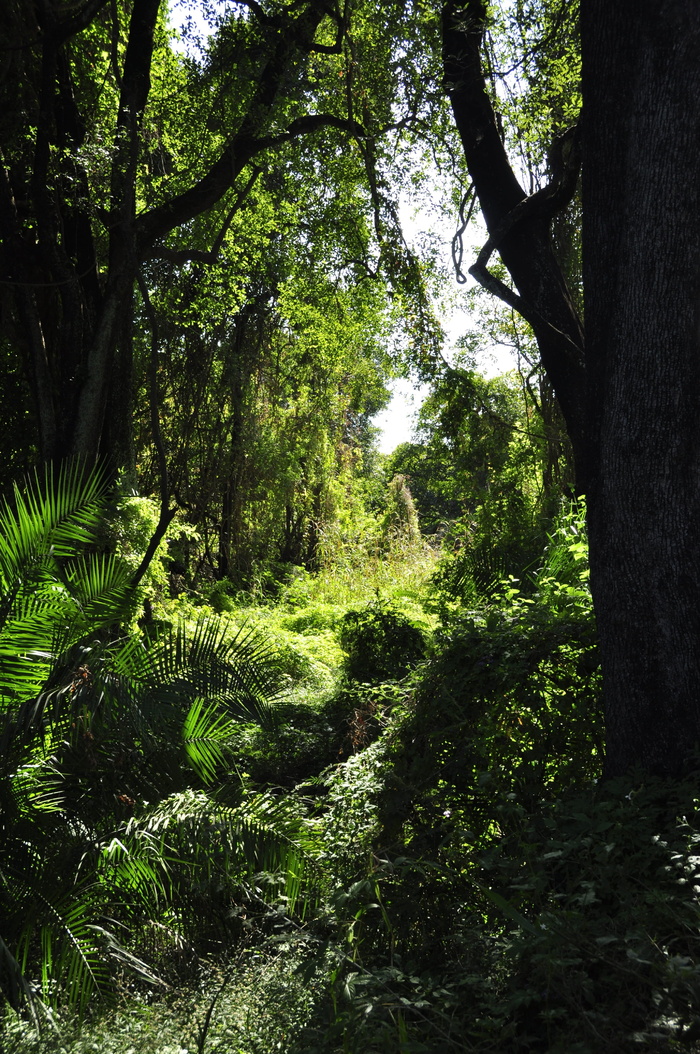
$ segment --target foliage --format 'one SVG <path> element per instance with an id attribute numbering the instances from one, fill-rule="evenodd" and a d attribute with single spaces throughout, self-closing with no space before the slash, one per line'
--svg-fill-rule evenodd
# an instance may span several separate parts
<path id="1" fill-rule="evenodd" d="M 241 950 L 223 965 L 207 964 L 197 979 L 181 985 L 165 998 L 155 999 L 134 994 L 127 1007 L 115 1009 L 88 1026 L 79 1027 L 77 1022 L 63 1021 L 60 1033 L 40 1037 L 18 1020 L 4 1020 L 3 1042 L 6 1054 L 94 1054 L 97 1050 L 112 1054 L 196 1054 L 203 1050 L 223 1054 L 268 1054 L 273 1050 L 287 1050 L 312 1013 L 314 1004 L 322 989 L 324 963 L 314 970 L 305 962 L 306 944 L 290 935 L 277 934 L 277 939 L 266 948 L 261 946 Z"/>
<path id="2" fill-rule="evenodd" d="M 562 478 L 551 462 L 555 445 L 544 417 L 546 392 L 534 397 L 532 378 L 516 373 L 486 380 L 473 367 L 448 368 L 435 382 L 419 416 L 418 441 L 398 447 L 390 461 L 392 470 L 401 469 L 410 481 L 423 529 L 444 538 L 453 555 L 443 557 L 436 581 L 437 588 L 472 605 L 493 597 L 504 575 L 522 576 L 535 566 L 546 540 L 546 533 L 561 494 Z"/>
<path id="3" fill-rule="evenodd" d="M 375 683 L 404 676 L 425 655 L 425 638 L 420 628 L 394 607 L 378 600 L 364 610 L 349 610 L 343 617 L 340 628 L 340 641 L 347 654 L 345 669 L 350 679 L 369 683 Z"/>
<path id="4" fill-rule="evenodd" d="M 391 480 L 388 488 L 387 507 L 383 525 L 383 532 L 389 545 L 403 542 L 406 545 L 414 544 L 420 540 L 420 530 L 417 512 L 405 476 L 396 473 Z"/>
<path id="5" fill-rule="evenodd" d="M 515 1050 L 533 1050 L 544 1041 L 552 1051 L 577 1050 L 582 1054 L 612 1047 L 622 1051 L 694 1048 L 700 1016 L 700 978 L 697 967 L 697 801 L 695 785 L 671 785 L 651 781 L 636 786 L 628 779 L 577 795 L 572 794 L 529 817 L 520 805 L 514 831 L 484 855 L 482 874 L 504 897 L 510 916 L 503 947 L 509 982 L 504 990 L 505 1034 Z"/>
<path id="6" fill-rule="evenodd" d="M 183 562 L 190 583 L 203 572 L 248 588 L 259 569 L 277 560 L 315 566 L 323 529 L 362 512 L 361 486 L 371 418 L 387 400 L 386 379 L 409 360 L 428 365 L 440 341 L 428 294 L 431 261 L 419 262 L 402 237 L 393 187 L 415 188 L 428 180 L 428 158 L 444 152 L 421 142 L 421 127 L 435 110 L 441 138 L 448 134 L 441 94 L 436 84 L 438 20 L 430 7 L 392 3 L 381 11 L 364 0 L 348 9 L 314 0 L 186 9 L 149 2 L 137 17 L 123 0 L 75 15 L 50 0 L 50 17 L 38 22 L 30 2 L 18 0 L 1 17 L 9 58 L 0 72 L 3 147 L 0 212 L 6 285 L 1 341 L 8 367 L 2 400 L 17 427 L 8 433 L 4 462 L 23 465 L 32 450 L 47 458 L 100 450 L 148 496 L 159 494 L 162 514 L 175 504 L 199 533 L 202 545 Z"/>
<path id="7" fill-rule="evenodd" d="M 96 1043 L 115 1051 L 228 1049 L 349 1051 L 462 1050 L 575 1051 L 592 1054 L 604 1049 L 693 1049 L 700 1012 L 700 985 L 697 973 L 697 807 L 695 789 L 628 781 L 619 786 L 597 784 L 600 763 L 597 659 L 590 603 L 583 509 L 573 504 L 563 506 L 527 592 L 513 578 L 502 580 L 489 602 L 469 611 L 443 599 L 435 656 L 408 683 L 340 683 L 321 697 L 311 681 L 267 712 L 261 699 L 260 723 L 235 723 L 204 703 L 220 680 L 201 670 L 212 626 L 192 607 L 187 632 L 165 631 L 147 647 L 157 676 L 152 685 L 171 748 L 154 742 L 149 764 L 162 775 L 157 797 L 134 807 L 102 827 L 105 767 L 84 800 L 79 793 L 90 782 L 83 770 L 67 784 L 65 758 L 54 753 L 54 771 L 63 774 L 63 795 L 99 850 L 99 863 L 88 871 L 84 834 L 72 828 L 83 862 L 80 874 L 93 880 L 92 910 L 122 921 L 110 954 L 124 967 L 141 969 L 141 991 L 158 992 L 156 976 L 174 983 L 173 997 L 131 997 L 129 1019 L 99 1020 L 59 1042 L 71 1054 L 83 1054 Z M 329 584 L 301 575 L 285 589 L 285 601 L 257 609 L 259 622 L 291 648 L 343 627 L 343 608 L 323 600 Z M 365 655 L 402 613 L 398 597 L 346 616 L 352 631 L 366 632 Z M 255 614 L 249 606 L 226 615 L 214 636 L 216 654 L 234 656 L 239 623 Z M 15 1024 L 6 1033 L 19 1050 L 39 1054 L 42 1042 Z M 259 788 L 246 792 L 218 775 L 234 762 Z M 305 895 L 299 867 L 312 856 L 316 899 Z M 92 720 L 96 766 L 109 741 L 100 723 Z M 66 869 L 67 854 L 42 843 L 55 873 Z M 173 691 L 184 700 L 169 727 L 167 696 Z M 204 951 L 217 958 L 238 945 L 228 965 L 205 965 Z M 307 910 L 301 929 L 290 913 L 299 895 Z M 86 904 L 89 888 L 72 885 L 72 903 Z M 34 765 L 34 787 L 47 792 L 41 764 Z M 403 614 L 401 633 L 413 625 Z"/>
<path id="8" fill-rule="evenodd" d="M 100 534 L 99 542 L 109 550 L 117 551 L 122 564 L 132 575 L 139 569 L 149 544 L 158 527 L 160 512 L 156 501 L 131 492 L 121 479 L 117 494 L 112 496 Z M 170 565 L 180 552 L 199 541 L 198 532 L 179 516 L 171 522 L 151 559 L 140 583 L 140 595 L 152 601 L 163 598 L 168 591 Z"/>
<path id="9" fill-rule="evenodd" d="M 271 249 L 265 231 L 256 245 L 247 288 L 241 295 L 231 289 L 228 268 L 208 277 L 208 310 L 192 317 L 195 305 L 185 293 L 173 303 L 176 288 L 168 285 L 162 298 L 151 297 L 153 311 L 158 311 L 159 355 L 163 367 L 158 394 L 165 415 L 160 429 L 168 467 L 168 485 L 199 529 L 202 544 L 192 547 L 183 569 L 190 584 L 206 575 L 229 581 L 234 591 L 261 585 L 273 588 L 290 565 L 317 568 L 324 560 L 324 535 L 335 527 L 342 536 L 353 534 L 363 519 L 363 454 L 370 418 L 387 400 L 384 379 L 389 367 L 383 344 L 387 323 L 380 291 L 372 286 L 348 287 L 339 272 L 322 279 L 317 269 L 332 266 L 333 246 L 326 245 L 326 232 L 313 228 L 307 237 L 317 240 L 311 260 L 298 259 L 294 240 L 282 240 Z M 144 488 L 157 489 L 160 469 L 149 417 L 145 413 L 137 422 L 136 443 Z M 275 207 L 281 207 L 289 187 L 274 188 Z M 193 275 L 182 280 L 190 287 Z M 273 208 L 268 222 L 276 222 Z"/>
<path id="10" fill-rule="evenodd" d="M 322 1003 L 314 1030 L 305 1033 L 319 1049 L 331 1049 L 342 1034 L 348 1050 L 387 1049 L 464 1049 L 465 1041 L 486 1052 L 512 1029 L 509 987 L 518 990 L 505 937 L 507 924 L 525 917 L 490 873 L 492 855 L 502 844 L 513 867 L 519 866 L 523 817 L 539 815 L 546 801 L 555 803 L 599 773 L 602 753 L 594 732 L 601 719 L 596 703 L 598 676 L 594 626 L 591 615 L 581 511 L 565 509 L 552 536 L 532 593 L 524 596 L 512 580 L 505 581 L 490 604 L 471 614 L 447 610 L 448 623 L 437 643 L 437 653 L 413 690 L 396 708 L 382 739 L 372 748 L 371 775 L 359 759 L 334 777 L 332 796 L 342 793 L 343 823 L 332 822 L 334 831 L 349 830 L 336 864 L 345 884 L 347 911 L 339 916 L 339 932 L 346 934 L 328 989 L 332 1025 L 321 1027 Z"/>
<path id="11" fill-rule="evenodd" d="M 326 875 L 331 884 L 336 900 L 332 901 L 337 909 L 347 909 L 359 894 L 366 893 L 364 870 L 381 827 L 380 804 L 388 773 L 388 746 L 386 738 L 381 738 L 351 757 L 342 764 L 327 771 L 323 778 L 327 791 L 320 823 L 322 842 L 320 856 L 325 865 Z M 353 884 L 357 878 L 359 885 L 353 893 L 347 896 L 347 886 Z"/>
<path id="12" fill-rule="evenodd" d="M 503 579 L 489 603 L 471 612 L 445 605 L 446 630 L 438 639 L 438 652 L 417 693 L 413 732 L 418 737 L 407 761 L 420 783 L 422 772 L 440 772 L 441 795 L 453 784 L 469 803 L 463 825 L 478 834 L 489 830 L 489 799 L 498 789 L 534 804 L 598 774 L 602 758 L 602 715 L 598 704 L 599 682 L 596 634 L 588 587 L 585 530 L 581 507 L 564 507 L 530 588 L 524 593 L 515 578 Z M 458 757 L 447 743 L 456 735 L 462 746 Z"/>
<path id="13" fill-rule="evenodd" d="M 2 509 L 0 679 L 2 694 L 0 776 L 4 854 L 0 870 L 3 996 L 16 1008 L 27 1003 L 35 1014 L 42 1005 L 69 1003 L 84 1011 L 94 996 L 110 994 L 115 972 L 131 971 L 152 984 L 160 983 L 153 971 L 166 957 L 202 938 L 217 943 L 230 937 L 230 896 L 256 869 L 278 872 L 291 909 L 300 891 L 301 859 L 310 845 L 299 811 L 267 795 L 249 795 L 230 777 L 231 749 L 240 719 L 269 724 L 279 680 L 273 655 L 252 635 L 229 639 L 212 620 L 201 619 L 190 634 L 180 625 L 153 637 L 121 636 L 115 629 L 132 604 L 126 571 L 114 557 L 99 557 L 90 551 L 105 504 L 105 480 L 76 466 L 16 492 L 14 506 Z M 147 934 L 160 934 L 149 954 Z"/>
<path id="14" fill-rule="evenodd" d="M 208 1008 L 214 1006 L 206 1031 L 207 1049 L 270 1050 L 277 1042 L 284 1051 L 361 1049 L 489 1052 L 497 1049 L 571 1051 L 594 1054 L 605 1048 L 624 1051 L 696 1049 L 700 991 L 697 969 L 697 803 L 695 786 L 619 785 L 568 794 L 554 804 L 529 813 L 514 800 L 499 803 L 512 834 L 495 837 L 470 870 L 441 868 L 429 861 L 374 856 L 363 877 L 353 878 L 379 831 L 377 805 L 386 777 L 386 754 L 376 746 L 341 769 L 329 787 L 328 862 L 344 880 L 330 895 L 338 940 L 328 942 L 328 917 L 321 928 L 296 938 L 280 933 L 275 944 L 237 957 L 225 973 L 204 974 L 199 983 L 166 1002 L 132 1004 L 131 1011 L 72 1039 L 64 1034 L 60 1049 L 80 1054 L 97 1048 L 126 1052 L 196 1050 Z M 58 1049 L 12 1027 L 5 1030 L 9 1049 L 41 1054 Z M 421 951 L 411 930 L 426 910 L 432 914 L 427 927 L 447 916 Z"/>
<path id="15" fill-rule="evenodd" d="M 630 789 L 630 782 L 569 793 L 530 812 L 513 793 L 496 801 L 497 826 L 488 843 L 475 853 L 468 831 L 454 832 L 462 847 L 462 859 L 449 868 L 432 859 L 385 855 L 377 850 L 376 803 L 387 769 L 364 790 L 374 826 L 364 825 L 375 846 L 371 864 L 337 899 L 345 942 L 336 946 L 336 967 L 329 972 L 326 998 L 292 1050 L 334 1050 L 342 1040 L 347 1050 L 473 1050 L 566 1051 L 594 1054 L 605 1048 L 624 1051 L 696 1049 L 700 993 L 697 965 L 697 806 L 696 787 L 654 783 Z M 361 777 L 346 789 L 349 807 L 354 789 L 363 790 Z"/>
<path id="16" fill-rule="evenodd" d="M 445 364 L 434 306 L 438 235 L 416 255 L 400 229 L 405 198 L 422 186 L 439 212 L 438 174 L 449 168 L 462 223 L 453 248 L 459 277 L 469 198 L 445 116 L 437 4 L 266 0 L 207 10 L 210 34 L 190 20 L 176 34 L 157 0 L 79 5 L 15 0 L 0 13 L 6 48 L 0 71 L 0 255 L 3 265 L 3 479 L 13 479 L 42 454 L 102 450 L 133 492 L 76 462 L 38 474 L 0 506 L 0 982 L 5 1001 L 3 1050 L 184 1054 L 208 1051 L 567 1051 L 700 1049 L 698 798 L 695 784 L 661 784 L 638 776 L 601 784 L 603 745 L 599 660 L 589 591 L 585 510 L 573 493 L 572 454 L 535 343 L 572 363 L 582 296 L 575 126 L 581 109 L 577 6 L 556 0 L 444 4 L 445 29 L 469 75 L 452 85 L 464 151 L 493 133 L 495 154 L 516 153 L 524 194 L 550 189 L 523 207 L 512 169 L 505 201 L 484 213 L 518 289 L 497 312 L 469 292 L 478 327 Z M 432 384 L 415 439 L 383 462 L 373 445 L 372 417 L 388 400 L 387 380 L 408 368 Z M 480 376 L 473 355 L 490 342 L 513 347 L 518 370 L 499 379 Z M 540 282 L 529 258 L 518 272 L 518 244 L 549 254 L 549 205 L 557 197 L 551 232 L 556 266 Z M 481 86 L 498 111 L 479 132 L 479 106 L 460 107 L 459 90 Z M 156 553 L 138 591 L 130 584 L 151 544 Z M 504 292 L 506 265 L 489 264 L 491 287 Z M 515 304 L 529 306 L 530 325 L 514 317 Z M 106 1016 L 99 999 L 127 1007 Z"/>
<path id="17" fill-rule="evenodd" d="M 518 0 L 514 5 L 499 4 L 492 7 L 494 17 L 488 43 L 499 107 L 511 148 L 518 151 L 523 169 L 536 184 L 551 163 L 548 151 L 553 141 L 576 123 L 581 113 L 581 62 L 577 4 L 551 3 L 540 0 Z"/>

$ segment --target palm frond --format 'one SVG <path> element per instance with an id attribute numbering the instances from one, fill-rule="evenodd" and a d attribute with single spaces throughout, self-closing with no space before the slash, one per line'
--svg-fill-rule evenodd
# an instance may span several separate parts
<path id="1" fill-rule="evenodd" d="M 225 763 L 227 746 L 235 736 L 236 724 L 228 714 L 221 712 L 218 702 L 208 703 L 200 698 L 195 698 L 185 719 L 183 730 L 183 741 L 188 760 L 204 784 L 211 784 L 215 781 L 219 768 Z"/>
<path id="2" fill-rule="evenodd" d="M 70 1003 L 82 1013 L 93 994 L 105 995 L 109 990 L 109 969 L 105 959 L 102 939 L 97 936 L 94 927 L 96 897 L 100 889 L 92 877 L 82 882 L 72 880 L 72 876 L 60 874 L 60 865 L 68 863 L 68 853 L 43 853 L 38 845 L 19 845 L 15 842 L 7 847 L 8 859 L 0 872 L 0 888 L 6 905 L 5 934 L 7 948 L 26 983 L 13 993 L 26 999 L 27 975 L 38 967 L 41 980 L 42 1001 L 48 1005 L 63 1001 Z"/>
<path id="3" fill-rule="evenodd" d="M 130 601 L 128 574 L 116 557 L 82 556 L 76 551 L 94 540 L 94 532 L 105 507 L 106 477 L 98 471 L 86 472 L 80 463 L 68 463 L 56 473 L 49 465 L 42 481 L 37 474 L 22 491 L 16 486 L 13 503 L 0 503 L 0 711 L 37 694 L 53 668 L 61 665 L 61 656 L 86 635 L 119 621 L 128 610 Z"/>
<path id="4" fill-rule="evenodd" d="M 0 987 L 14 1005 L 30 999 L 39 982 L 44 999 L 52 1005 L 68 1001 L 82 1012 L 92 996 L 108 993 L 114 962 L 154 979 L 147 966 L 126 944 L 162 911 L 187 920 L 188 903 L 201 903 L 204 893 L 264 884 L 268 875 L 273 889 L 293 907 L 299 900 L 315 850 L 309 828 L 292 806 L 269 795 L 244 795 L 239 785 L 233 803 L 203 792 L 186 791 L 188 765 L 211 787 L 225 765 L 240 721 L 272 726 L 281 683 L 275 654 L 259 635 L 244 631 L 233 637 L 221 619 L 202 616 L 193 627 L 179 624 L 153 641 L 130 635 L 117 640 L 111 628 L 131 612 L 128 577 L 117 558 L 84 553 L 102 516 L 106 479 L 70 465 L 54 474 L 50 469 L 0 507 L 0 798 L 3 853 L 0 857 L 0 916 L 4 919 L 0 959 Z M 112 910 L 129 936 L 123 944 L 111 933 L 108 918 Z M 138 813 L 128 821 L 124 809 Z"/>
<path id="5" fill-rule="evenodd" d="M 72 631 L 76 636 L 88 628 L 93 632 L 100 627 L 119 622 L 130 615 L 134 600 L 134 592 L 130 585 L 130 571 L 116 554 L 98 557 L 91 554 L 75 556 L 62 570 L 62 579 L 69 592 L 75 607 L 76 616 Z"/>
<path id="6" fill-rule="evenodd" d="M 214 867 L 222 868 L 229 882 L 241 883 L 257 874 L 274 875 L 277 892 L 285 897 L 290 911 L 294 911 L 312 868 L 312 863 L 317 851 L 317 842 L 313 830 L 287 799 L 275 799 L 271 794 L 249 794 L 236 806 L 222 804 L 209 794 L 189 790 L 169 797 L 163 801 L 143 820 L 131 822 L 161 837 L 181 859 L 189 860 L 210 876 Z"/>
<path id="7" fill-rule="evenodd" d="M 161 838 L 140 825 L 129 824 L 126 830 L 120 832 L 103 845 L 100 851 L 99 873 L 109 888 L 117 894 L 116 899 L 122 898 L 122 907 L 126 907 L 128 916 L 134 903 L 149 914 L 156 914 L 162 902 L 169 901 L 172 888 L 172 878 L 170 864 L 170 851 Z"/>
<path id="8" fill-rule="evenodd" d="M 192 630 L 181 622 L 153 644 L 150 686 L 154 699 L 161 700 L 178 696 L 188 703 L 195 697 L 218 700 L 230 716 L 269 727 L 274 725 L 275 712 L 274 703 L 281 690 L 281 680 L 273 651 L 260 636 L 252 632 L 240 632 L 233 638 L 228 637 L 228 628 L 220 619 L 202 615 Z"/>
<path id="9" fill-rule="evenodd" d="M 46 906 L 50 908 L 52 916 L 41 928 L 40 937 L 42 945 L 42 987 L 45 999 L 50 998 L 57 987 L 61 993 L 64 1001 L 76 1009 L 81 1015 L 95 995 L 104 996 L 110 992 L 111 971 L 105 957 L 104 943 L 100 936 L 100 927 L 94 926 L 94 906 L 72 895 L 61 901 L 45 901 Z"/>
<path id="10" fill-rule="evenodd" d="M 51 465 L 47 466 L 42 480 L 37 472 L 24 488 L 14 485 L 14 501 L 0 503 L 0 592 L 11 595 L 28 571 L 35 574 L 39 568 L 70 557 L 76 549 L 90 542 L 103 511 L 107 485 L 106 475 L 99 470 L 86 471 L 81 461 L 63 463 L 57 474 Z"/>

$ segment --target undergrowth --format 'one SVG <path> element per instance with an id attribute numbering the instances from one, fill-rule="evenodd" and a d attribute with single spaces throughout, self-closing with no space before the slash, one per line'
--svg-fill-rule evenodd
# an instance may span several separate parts
<path id="1" fill-rule="evenodd" d="M 700 1050 L 700 807 L 696 782 L 671 786 L 635 778 L 603 785 L 599 668 L 580 511 L 562 515 L 541 565 L 525 584 L 510 576 L 477 602 L 471 579 L 466 597 L 433 588 L 430 614 L 423 609 L 426 563 L 408 586 L 377 593 L 377 578 L 364 574 L 352 590 L 342 568 L 338 586 L 299 573 L 273 605 L 242 598 L 223 617 L 233 634 L 244 624 L 266 629 L 287 687 L 268 726 L 241 723 L 226 747 L 249 793 L 265 793 L 303 827 L 306 875 L 291 899 L 274 871 L 247 873 L 237 893 L 219 877 L 215 899 L 228 936 L 198 947 L 197 925 L 191 926 L 191 962 L 168 977 L 169 990 L 121 976 L 114 1011 L 88 1008 L 81 1026 L 64 1013 L 40 1035 L 16 1018 L 6 1017 L 2 1054 L 84 1054 L 97 1049 L 115 1054 L 306 1054 L 431 1054 L 439 1052 L 593 1054 Z M 180 600 L 179 613 L 193 618 L 196 605 Z M 207 891 L 197 901 L 207 914 Z"/>

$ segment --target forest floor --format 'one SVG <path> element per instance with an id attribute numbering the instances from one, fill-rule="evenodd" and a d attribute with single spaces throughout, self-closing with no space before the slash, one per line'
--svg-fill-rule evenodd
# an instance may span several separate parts
<path id="1" fill-rule="evenodd" d="M 511 577 L 476 605 L 448 598 L 435 575 L 440 555 L 425 545 L 313 576 L 298 570 L 270 599 L 211 592 L 208 599 L 232 636 L 255 632 L 272 645 L 283 680 L 272 730 L 243 723 L 236 741 L 229 781 L 253 796 L 261 792 L 302 818 L 309 836 L 305 878 L 291 901 L 285 877 L 256 871 L 225 890 L 202 881 L 201 917 L 189 921 L 190 942 L 162 938 L 150 960 L 157 984 L 122 975 L 110 1002 L 88 1006 L 82 1023 L 61 1012 L 39 1033 L 15 1018 L 4 1017 L 1 1054 L 458 1054 L 601 1054 L 700 1050 L 700 814 L 696 782 L 670 787 L 631 779 L 618 785 L 599 783 L 602 727 L 596 642 L 580 537 L 567 525 L 553 541 L 527 589 Z M 155 612 L 164 621 L 182 617 L 195 627 L 203 609 L 197 597 L 182 595 Z M 163 933 L 174 934 L 179 919 L 169 906 L 157 923 Z M 216 903 L 227 905 L 218 938 L 207 915 Z"/>

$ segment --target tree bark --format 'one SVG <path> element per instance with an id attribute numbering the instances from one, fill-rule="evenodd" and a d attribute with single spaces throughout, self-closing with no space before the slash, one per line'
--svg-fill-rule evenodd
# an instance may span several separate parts
<path id="1" fill-rule="evenodd" d="M 635 766 L 668 776 L 680 773 L 700 739 L 700 171 L 700 8 L 695 1 L 581 0 L 584 83 L 584 135 L 583 230 L 588 390 L 593 472 L 588 492 L 591 580 L 601 646 L 607 735 L 606 774 L 619 775 Z"/>

